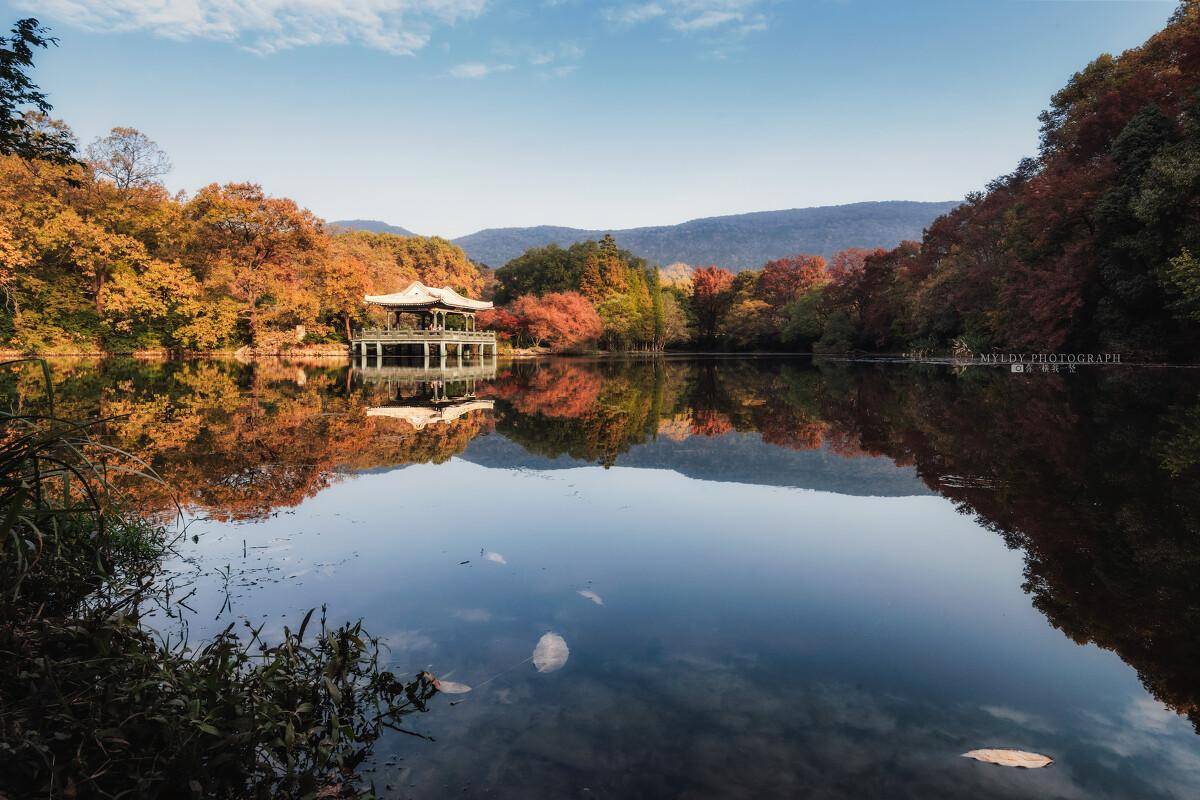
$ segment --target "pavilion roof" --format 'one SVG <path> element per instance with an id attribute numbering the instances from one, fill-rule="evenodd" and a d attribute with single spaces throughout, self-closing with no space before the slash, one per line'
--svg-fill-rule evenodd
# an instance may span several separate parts
<path id="1" fill-rule="evenodd" d="M 373 417 L 385 417 L 404 420 L 414 428 L 419 430 L 431 424 L 452 422 L 472 411 L 479 410 L 490 410 L 494 408 L 494 401 L 475 399 L 435 408 L 421 406 L 403 407 L 373 407 L 367 409 L 366 414 Z"/>
<path id="2" fill-rule="evenodd" d="M 493 302 L 472 299 L 464 297 L 448 286 L 439 288 L 426 286 L 418 281 L 414 281 L 402 291 L 384 295 L 366 295 L 364 301 L 368 304 L 392 307 L 425 307 L 440 306 L 458 310 L 475 311 L 493 308 Z"/>

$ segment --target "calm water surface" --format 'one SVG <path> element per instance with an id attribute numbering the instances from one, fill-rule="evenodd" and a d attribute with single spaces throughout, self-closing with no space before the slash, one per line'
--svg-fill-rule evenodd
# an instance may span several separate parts
<path id="1" fill-rule="evenodd" d="M 475 688 L 465 695 L 442 695 L 409 726 L 435 741 L 399 736 L 381 742 L 369 776 L 385 797 L 1194 798 L 1200 794 L 1200 389 L 1200 373 L 1128 367 L 1019 375 L 991 368 L 764 359 L 670 359 L 638 361 L 549 360 L 431 375 L 401 365 L 56 363 L 61 401 L 77 414 L 117 415 L 105 435 L 147 459 L 182 496 L 191 524 L 175 570 L 197 584 L 189 635 L 200 638 L 241 619 L 277 631 L 324 603 L 332 621 L 360 618 L 390 646 L 388 659 L 401 675 L 425 669 Z M 1016 747 L 1053 756 L 1054 766 L 1028 772 L 976 763 L 959 755 L 978 747 Z M 544 633 L 560 635 L 569 652 L 561 666 L 530 657 Z M 9 376 L 9 391 L 31 403 L 36 380 Z M 151 486 L 130 489 L 148 509 L 169 507 Z"/>

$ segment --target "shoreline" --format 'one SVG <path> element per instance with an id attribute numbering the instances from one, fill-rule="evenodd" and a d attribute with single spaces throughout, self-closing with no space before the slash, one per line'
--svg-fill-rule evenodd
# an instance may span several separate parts
<path id="1" fill-rule="evenodd" d="M 753 351 L 675 350 L 654 351 L 634 350 L 622 351 L 554 352 L 546 348 L 514 348 L 499 351 L 495 358 L 510 361 L 525 361 L 546 358 L 616 359 L 639 358 L 685 358 L 726 359 L 803 358 L 854 363 L 901 364 L 920 364 L 959 367 L 973 366 L 1010 368 L 1010 362 L 944 355 L 912 355 L 900 353 L 868 353 L 864 352 L 820 353 L 793 351 Z M 112 358 L 125 358 L 142 361 L 231 360 L 246 362 L 258 360 L 297 360 L 320 359 L 353 361 L 353 353 L 348 345 L 294 349 L 283 351 L 258 351 L 245 347 L 233 350 L 194 351 L 151 350 L 129 351 L 68 351 L 32 352 L 7 349 L 0 351 L 0 360 L 35 359 L 81 359 L 100 360 Z M 1058 362 L 1059 372 L 1068 367 L 1111 367 L 1200 368 L 1200 363 L 1123 359 L 1116 363 Z M 1040 372 L 1041 362 L 1026 362 L 1027 372 Z"/>

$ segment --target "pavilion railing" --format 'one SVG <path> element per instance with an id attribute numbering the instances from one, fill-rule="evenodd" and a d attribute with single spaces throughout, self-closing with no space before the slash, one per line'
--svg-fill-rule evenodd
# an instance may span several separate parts
<path id="1" fill-rule="evenodd" d="M 376 327 L 366 327 L 356 331 L 352 338 L 356 340 L 379 341 L 404 341 L 409 342 L 432 341 L 458 341 L 471 340 L 489 342 L 495 342 L 495 331 L 439 330 L 428 330 Z"/>

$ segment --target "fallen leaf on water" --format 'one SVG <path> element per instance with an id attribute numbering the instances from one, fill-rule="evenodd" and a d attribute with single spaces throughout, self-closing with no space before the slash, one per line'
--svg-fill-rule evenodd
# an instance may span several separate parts
<path id="1" fill-rule="evenodd" d="M 507 564 L 506 559 L 499 553 L 489 551 L 484 554 L 484 559 L 491 562 L 503 565 Z"/>
<path id="2" fill-rule="evenodd" d="M 578 590 L 578 594 L 599 606 L 603 606 L 604 604 L 603 599 L 595 592 L 589 589 L 584 589 L 582 590 Z"/>
<path id="3" fill-rule="evenodd" d="M 539 640 L 533 652 L 533 663 L 539 672 L 551 672 L 560 669 L 567 661 L 569 654 L 569 650 L 565 641 L 562 637 L 554 633 L 546 633 Z"/>
<path id="4" fill-rule="evenodd" d="M 1053 763 L 1052 758 L 1036 753 L 1010 749 L 980 749 L 964 753 L 963 756 L 983 762 L 1004 766 L 1033 769 L 1045 767 Z"/>
<path id="5" fill-rule="evenodd" d="M 473 689 L 465 684 L 449 681 L 440 680 L 435 678 L 433 682 L 434 687 L 439 691 L 446 694 L 464 694 L 469 692 Z"/>

